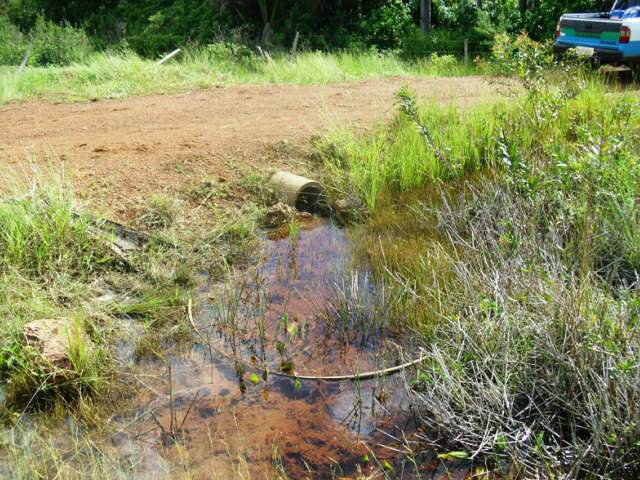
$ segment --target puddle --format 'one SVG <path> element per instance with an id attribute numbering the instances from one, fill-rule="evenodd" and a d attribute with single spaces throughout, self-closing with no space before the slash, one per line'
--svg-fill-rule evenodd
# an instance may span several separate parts
<path id="1" fill-rule="evenodd" d="M 385 309 L 367 271 L 352 266 L 350 241 L 347 232 L 320 218 L 300 219 L 299 232 L 281 231 L 268 233 L 263 240 L 265 259 L 259 266 L 227 285 L 212 284 L 204 275 L 194 300 L 193 321 L 201 337 L 197 343 L 186 346 L 177 344 L 165 352 L 167 362 L 151 361 L 142 362 L 131 409 L 112 419 L 118 433 L 110 441 L 136 478 L 161 478 L 185 471 L 192 478 L 271 478 L 282 468 L 290 478 L 334 478 L 371 470 L 374 456 L 381 462 L 393 462 L 395 441 L 387 434 L 398 435 L 407 422 L 408 405 L 402 375 L 359 382 L 330 383 L 310 380 L 299 381 L 274 375 L 283 368 L 295 375 L 347 375 L 393 366 L 399 361 L 397 349 L 388 340 Z M 126 349 L 120 348 L 120 353 L 128 359 Z"/>

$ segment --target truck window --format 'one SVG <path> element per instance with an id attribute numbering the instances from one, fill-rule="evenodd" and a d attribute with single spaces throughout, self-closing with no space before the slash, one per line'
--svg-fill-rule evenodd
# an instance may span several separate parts
<path id="1" fill-rule="evenodd" d="M 626 10 L 633 7 L 639 7 L 640 5 L 640 0 L 618 0 L 614 3 L 614 8 L 613 6 L 612 10 Z"/>

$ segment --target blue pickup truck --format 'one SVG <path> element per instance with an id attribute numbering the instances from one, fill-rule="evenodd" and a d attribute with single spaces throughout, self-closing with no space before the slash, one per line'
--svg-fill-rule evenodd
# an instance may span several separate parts
<path id="1" fill-rule="evenodd" d="M 562 15 L 557 25 L 554 45 L 556 52 L 563 53 L 570 49 L 574 48 L 578 55 L 590 57 L 599 62 L 604 63 L 634 66 L 640 63 L 640 0 L 616 0 L 610 12 L 600 13 L 571 13 Z"/>

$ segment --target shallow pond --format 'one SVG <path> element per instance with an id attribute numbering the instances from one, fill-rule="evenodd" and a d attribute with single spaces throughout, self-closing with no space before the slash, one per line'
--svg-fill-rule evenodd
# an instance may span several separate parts
<path id="1" fill-rule="evenodd" d="M 224 284 L 213 284 L 203 275 L 194 302 L 192 321 L 197 341 L 168 346 L 164 360 L 139 361 L 135 392 L 129 400 L 131 408 L 112 419 L 117 431 L 111 443 L 136 478 L 170 476 L 182 471 L 194 478 L 267 478 L 284 471 L 291 478 L 338 478 L 390 467 L 401 448 L 397 440 L 405 429 L 411 431 L 404 373 L 365 381 L 328 382 L 281 377 L 276 373 L 284 371 L 292 375 L 351 375 L 392 366 L 405 359 L 387 328 L 384 301 L 374 287 L 367 271 L 352 263 L 349 235 L 326 219 L 301 218 L 293 229 L 269 232 L 263 239 L 264 259 L 256 268 Z"/>

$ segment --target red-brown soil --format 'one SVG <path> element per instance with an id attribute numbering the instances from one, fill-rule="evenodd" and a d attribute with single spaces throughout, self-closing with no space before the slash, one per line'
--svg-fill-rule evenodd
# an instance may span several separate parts
<path id="1" fill-rule="evenodd" d="M 300 170 L 311 136 L 340 128 L 355 130 L 369 127 L 389 117 L 394 109 L 394 95 L 403 84 L 412 88 L 422 100 L 467 105 L 485 101 L 496 94 L 498 89 L 479 76 L 459 78 L 395 78 L 326 86 L 244 86 L 224 87 L 172 95 L 158 95 L 88 103 L 58 104 L 38 102 L 0 106 L 0 162 L 5 183 L 11 169 L 27 174 L 35 163 L 39 170 L 49 166 L 57 170 L 63 164 L 66 177 L 72 181 L 77 194 L 87 202 L 87 208 L 119 218 L 127 218 L 153 192 L 173 192 L 196 185 L 206 179 L 232 180 L 253 170 L 263 171 L 285 167 L 293 171 Z"/>

